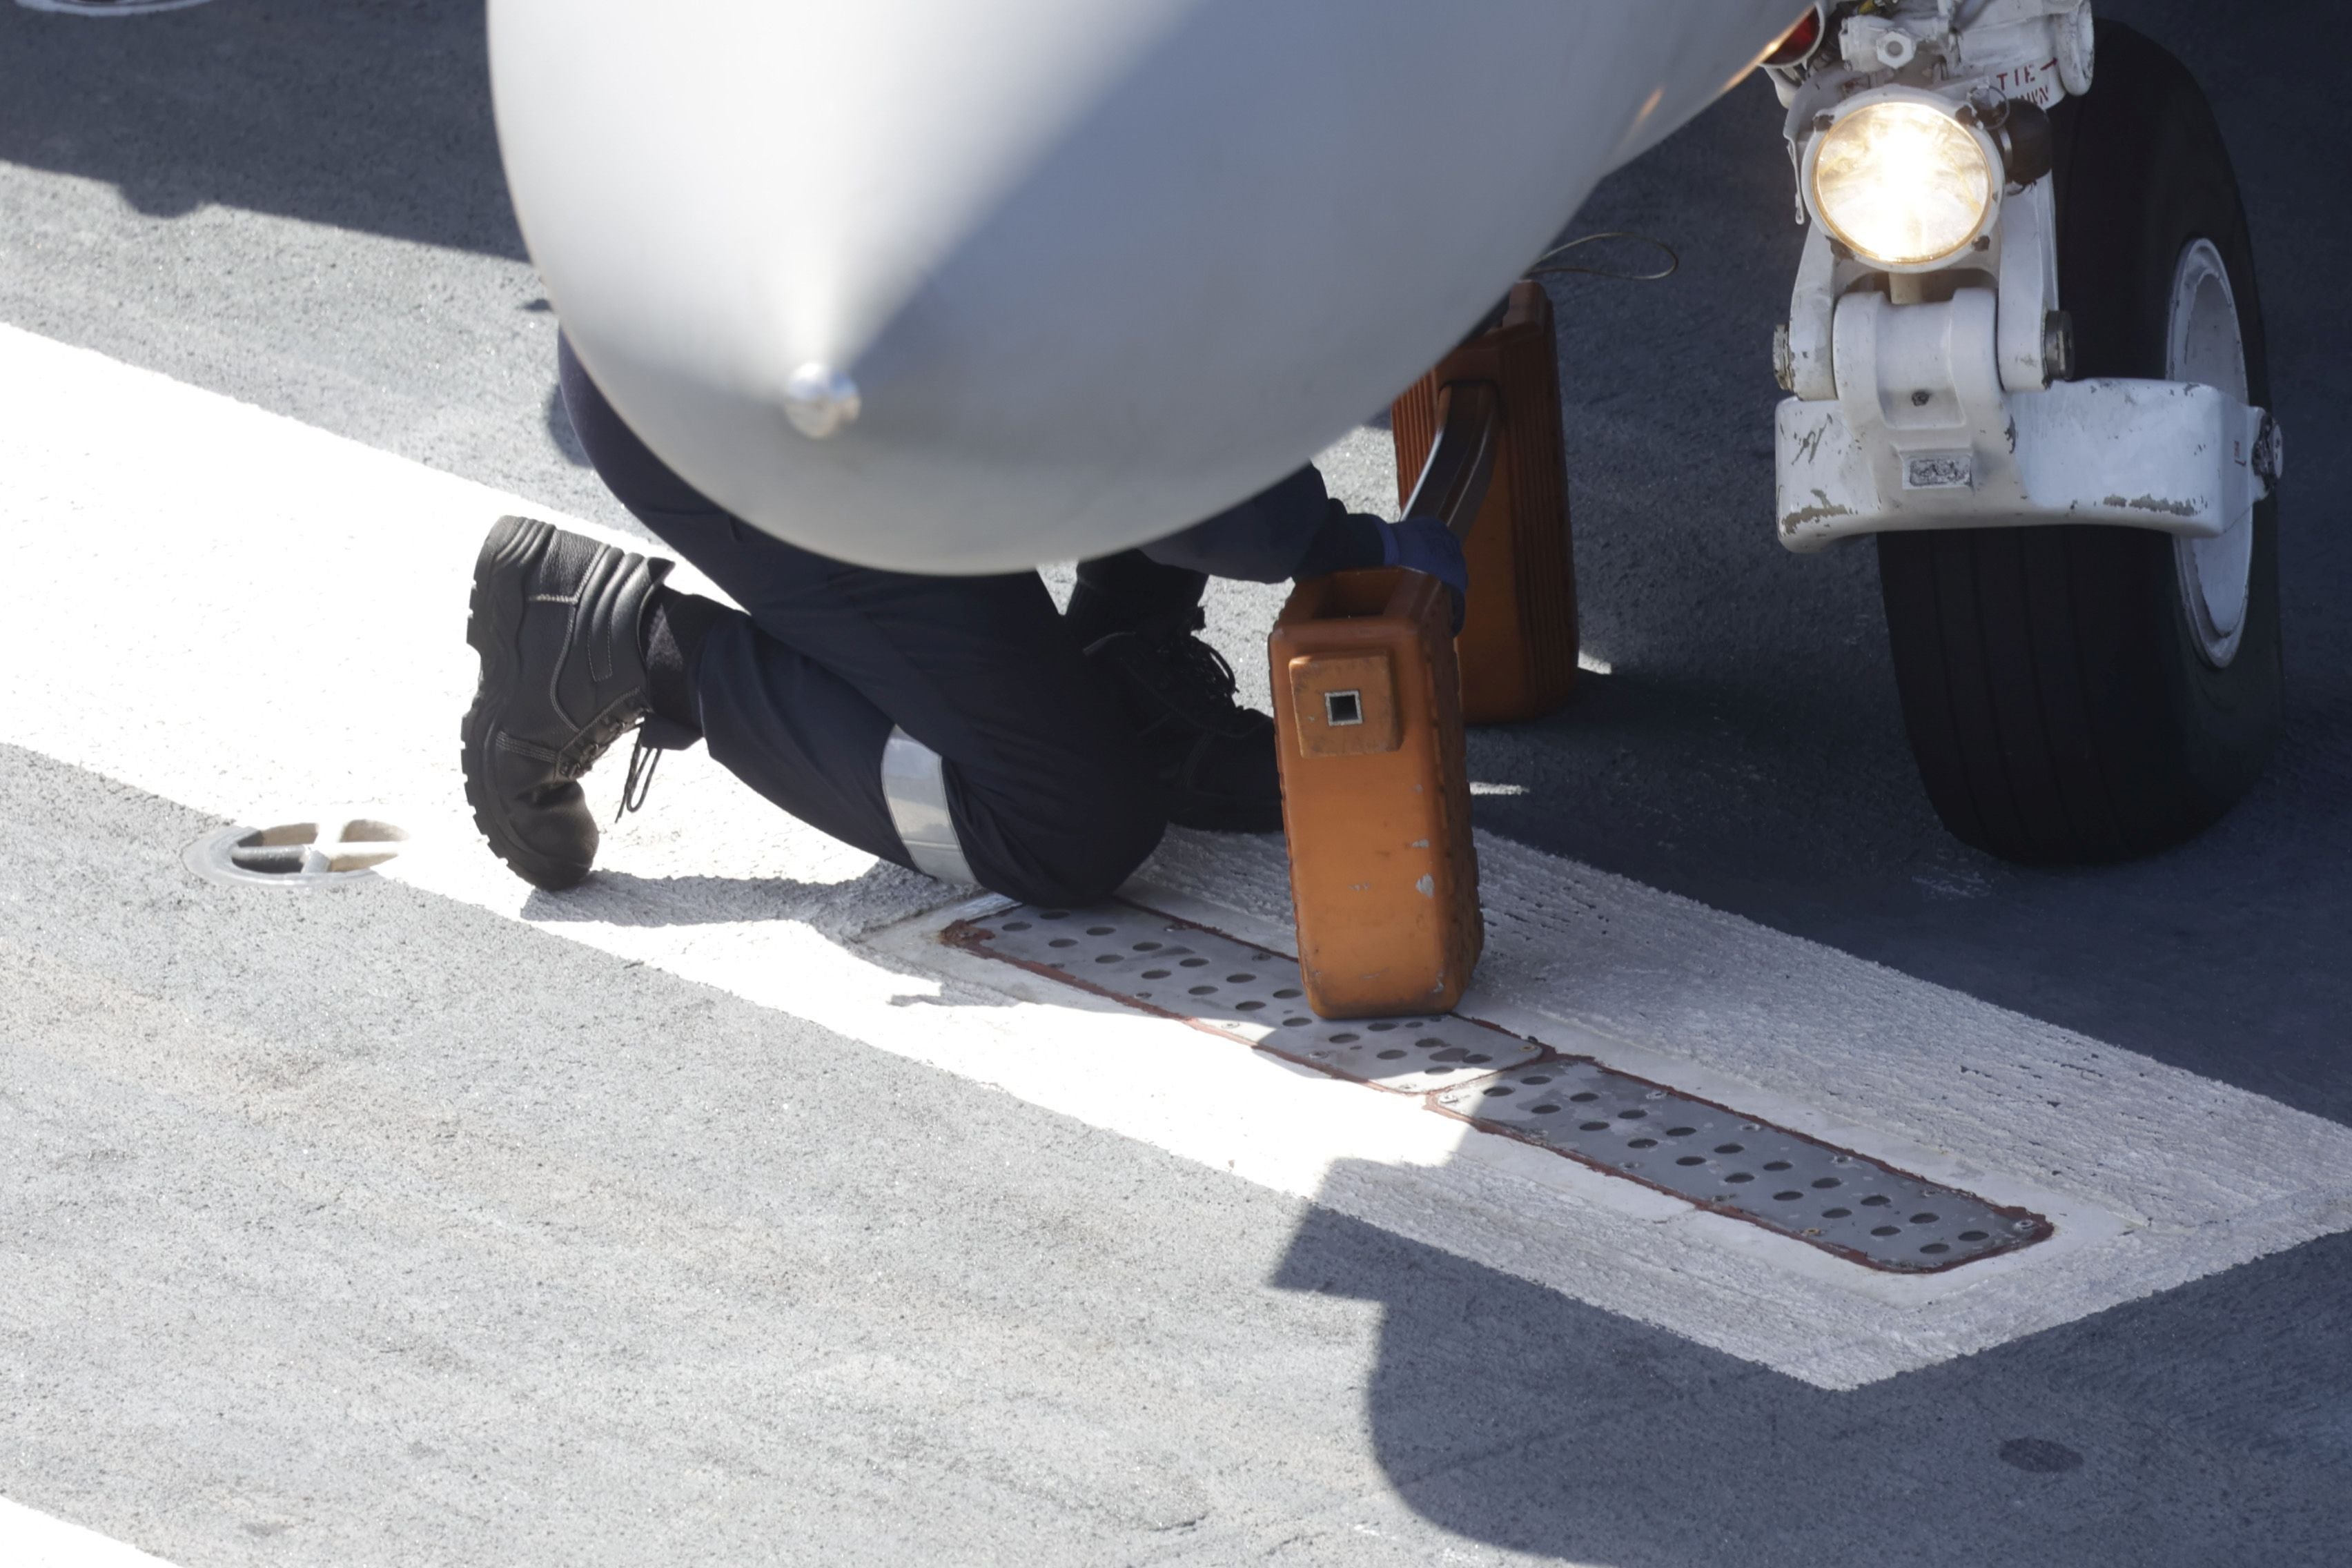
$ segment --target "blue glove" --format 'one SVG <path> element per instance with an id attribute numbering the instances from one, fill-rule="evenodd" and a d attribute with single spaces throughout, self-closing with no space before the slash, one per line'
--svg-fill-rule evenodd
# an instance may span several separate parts
<path id="1" fill-rule="evenodd" d="M 1385 527 L 1383 542 L 1385 564 L 1400 566 L 1436 577 L 1450 588 L 1453 605 L 1453 631 L 1459 635 L 1465 621 L 1468 584 L 1466 562 L 1460 542 L 1444 526 L 1433 519 L 1421 518 Z"/>
<path id="2" fill-rule="evenodd" d="M 1460 542 L 1433 519 L 1418 519 L 1392 525 L 1367 514 L 1349 513 L 1336 501 L 1329 503 L 1329 512 L 1293 572 L 1302 581 L 1340 570 L 1397 565 L 1439 578 L 1452 592 L 1454 633 L 1460 632 L 1466 610 L 1467 567 Z"/>

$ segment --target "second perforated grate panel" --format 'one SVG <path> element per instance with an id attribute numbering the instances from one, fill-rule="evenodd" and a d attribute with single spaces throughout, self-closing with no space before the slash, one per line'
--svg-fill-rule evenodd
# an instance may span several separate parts
<path id="1" fill-rule="evenodd" d="M 2045 1221 L 1927 1181 L 1872 1160 L 1579 1058 L 1554 1057 L 1537 1064 L 1440 1092 L 1432 1102 L 1488 1130 L 1540 1144 L 1594 1165 L 1885 1269 L 1934 1272 L 2040 1240 L 2050 1232 Z"/>
<path id="2" fill-rule="evenodd" d="M 1425 1097 L 1429 1108 L 1803 1242 L 1878 1270 L 1936 1273 L 2043 1240 L 2053 1229 L 2042 1216 L 2000 1205 L 1728 1109 L 1461 1016 L 1334 1021 L 1317 1019 L 1305 1005 L 1296 959 L 1153 910 L 1119 904 L 1076 911 L 1018 905 L 948 928 L 943 942 L 1174 1019 L 1213 1029 L 1276 1055 L 1386 1090 Z"/>

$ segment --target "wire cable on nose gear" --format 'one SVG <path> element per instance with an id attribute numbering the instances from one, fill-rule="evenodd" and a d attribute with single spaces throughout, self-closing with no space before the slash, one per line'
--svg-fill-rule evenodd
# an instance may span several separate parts
<path id="1" fill-rule="evenodd" d="M 1528 268 L 1525 276 L 1581 274 L 1620 280 L 1641 282 L 1659 280 L 1673 275 L 1679 268 L 1679 257 L 1675 249 L 1657 238 L 1628 231 L 1601 231 L 1572 239 L 1548 251 Z M 1652 247 L 1665 256 L 1667 265 L 1656 272 L 1636 273 L 1567 264 L 1553 264 L 1555 258 L 1587 244 L 1613 239 L 1628 240 Z"/>

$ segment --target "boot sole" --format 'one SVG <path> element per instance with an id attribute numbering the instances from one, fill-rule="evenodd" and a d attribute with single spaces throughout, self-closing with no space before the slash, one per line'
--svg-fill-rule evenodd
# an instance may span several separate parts
<path id="1" fill-rule="evenodd" d="M 556 531 L 547 522 L 510 516 L 501 519 L 486 539 L 477 562 L 469 601 L 467 640 L 480 660 L 481 672 L 475 697 L 461 722 L 461 770 L 474 820 L 495 856 L 523 879 L 545 890 L 562 891 L 580 885 L 592 868 L 557 860 L 532 851 L 512 834 L 487 782 L 489 776 L 489 749 L 497 729 L 492 693 L 510 689 L 520 675 L 515 643 L 524 611 L 523 578 L 529 563 L 538 557 Z"/>

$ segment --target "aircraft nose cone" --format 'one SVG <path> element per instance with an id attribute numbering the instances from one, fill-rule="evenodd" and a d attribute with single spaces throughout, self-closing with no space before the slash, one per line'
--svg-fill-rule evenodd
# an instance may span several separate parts
<path id="1" fill-rule="evenodd" d="M 499 132 L 520 222 L 551 297 L 584 365 L 642 438 L 686 478 L 751 523 L 834 558 L 913 571 L 993 571 L 1100 553 L 1170 533 L 1276 480 L 1405 386 L 1499 296 L 1631 138 L 1693 110 L 1776 34 L 1786 0 L 1494 0 L 1466 8 L 1408 0 L 491 0 L 491 55 Z"/>

